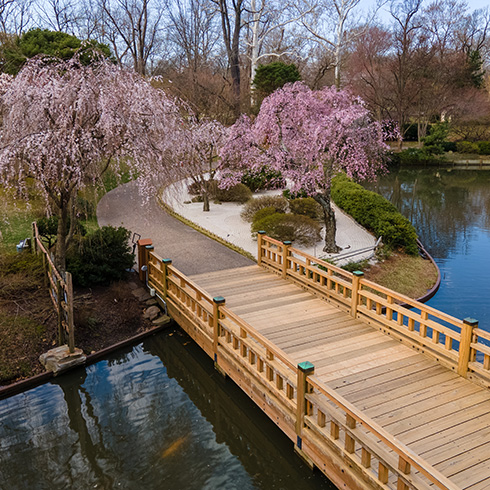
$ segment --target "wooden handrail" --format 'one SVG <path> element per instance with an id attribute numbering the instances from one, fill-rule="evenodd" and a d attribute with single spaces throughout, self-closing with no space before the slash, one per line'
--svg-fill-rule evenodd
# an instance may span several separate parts
<path id="1" fill-rule="evenodd" d="M 315 375 L 307 377 L 307 381 L 321 394 L 325 396 L 336 405 L 370 432 L 374 434 L 387 446 L 401 456 L 439 488 L 450 490 L 461 490 L 457 486 L 433 467 L 427 463 L 409 448 L 389 433 L 378 424 L 364 414 L 348 401 L 340 395 L 320 381 Z"/>

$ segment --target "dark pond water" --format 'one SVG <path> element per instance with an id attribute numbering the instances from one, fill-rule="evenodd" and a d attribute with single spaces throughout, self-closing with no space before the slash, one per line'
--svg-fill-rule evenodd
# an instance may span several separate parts
<path id="1" fill-rule="evenodd" d="M 104 361 L 59 377 L 56 381 L 0 402 L 0 488 L 5 490 L 24 489 L 209 489 L 334 489 L 333 485 L 319 473 L 312 473 L 294 453 L 292 443 L 280 431 L 232 382 L 221 377 L 214 369 L 212 363 L 191 340 L 179 331 L 172 331 L 150 338 L 133 348 L 121 351 Z"/>
<path id="2" fill-rule="evenodd" d="M 377 191 L 393 202 L 404 215 L 412 221 L 424 246 L 434 258 L 441 270 L 442 278 L 442 285 L 435 297 L 427 303 L 458 318 L 472 317 L 478 319 L 482 328 L 490 331 L 490 171 L 473 171 L 433 168 L 411 169 L 403 169 L 391 170 L 387 176 L 380 177 L 377 183 L 369 187 Z"/>

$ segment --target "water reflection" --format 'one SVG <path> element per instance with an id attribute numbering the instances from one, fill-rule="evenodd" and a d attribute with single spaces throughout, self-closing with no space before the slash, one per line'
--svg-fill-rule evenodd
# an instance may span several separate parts
<path id="1" fill-rule="evenodd" d="M 90 367 L 60 377 L 56 381 L 0 402 L 0 489 L 127 488 L 243 489 L 334 488 L 322 475 L 312 472 L 294 455 L 292 444 L 252 403 L 230 380 L 223 379 L 214 369 L 209 359 L 186 337 L 177 332 L 152 337 L 140 345 Z"/>
<path id="2" fill-rule="evenodd" d="M 486 276 L 490 271 L 490 171 L 472 171 L 432 168 L 419 169 L 393 169 L 370 187 L 392 201 L 402 213 L 412 221 L 424 245 L 440 266 L 443 277 L 441 289 L 429 304 L 460 318 L 471 316 L 478 319 L 483 328 L 490 330 L 490 306 L 487 299 L 490 294 L 490 283 Z"/>

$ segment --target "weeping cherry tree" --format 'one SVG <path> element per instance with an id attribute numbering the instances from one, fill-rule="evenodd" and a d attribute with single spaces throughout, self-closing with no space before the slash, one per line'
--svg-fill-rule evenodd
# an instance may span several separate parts
<path id="1" fill-rule="evenodd" d="M 15 187 L 18 195 L 27 196 L 27 181 L 32 182 L 44 197 L 47 213 L 58 217 L 55 263 L 61 270 L 65 270 L 66 247 L 74 232 L 75 218 L 75 202 L 78 192 L 86 186 L 96 184 L 104 172 L 112 165 L 116 174 L 122 161 L 134 174 L 138 174 L 144 196 L 149 196 L 152 191 L 150 178 L 157 164 L 159 176 L 171 181 L 179 177 L 182 169 L 171 163 L 170 155 L 178 142 L 177 131 L 180 121 L 179 104 L 139 75 L 103 59 L 84 66 L 76 56 L 67 61 L 51 58 L 34 58 L 27 63 L 1 97 L 2 116 L 3 124 L 0 130 L 0 184 Z"/>
<path id="2" fill-rule="evenodd" d="M 292 192 L 304 191 L 322 206 L 325 224 L 325 252 L 334 253 L 340 251 L 335 241 L 336 224 L 334 211 L 331 206 L 330 191 L 331 179 L 338 171 L 345 171 L 348 176 L 360 179 L 375 179 L 377 171 L 384 168 L 384 156 L 388 147 L 383 141 L 392 135 L 386 133 L 380 124 L 371 120 L 368 111 L 361 100 L 345 91 L 327 87 L 314 92 L 301 82 L 283 86 L 264 100 L 255 122 L 243 115 L 231 129 L 229 137 L 221 152 L 222 162 L 223 185 L 230 186 L 239 181 L 245 170 L 255 170 L 267 165 L 281 172 L 292 184 Z"/>

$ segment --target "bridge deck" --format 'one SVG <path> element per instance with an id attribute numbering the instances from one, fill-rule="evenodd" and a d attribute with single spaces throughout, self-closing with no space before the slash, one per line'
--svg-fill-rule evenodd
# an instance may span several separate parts
<path id="1" fill-rule="evenodd" d="M 213 296 L 222 295 L 228 307 L 281 349 L 296 362 L 309 361 L 315 365 L 315 375 L 361 410 L 461 488 L 474 490 L 490 488 L 490 392 L 450 370 L 433 360 L 361 321 L 353 318 L 333 305 L 255 265 L 194 276 L 192 280 Z"/>

